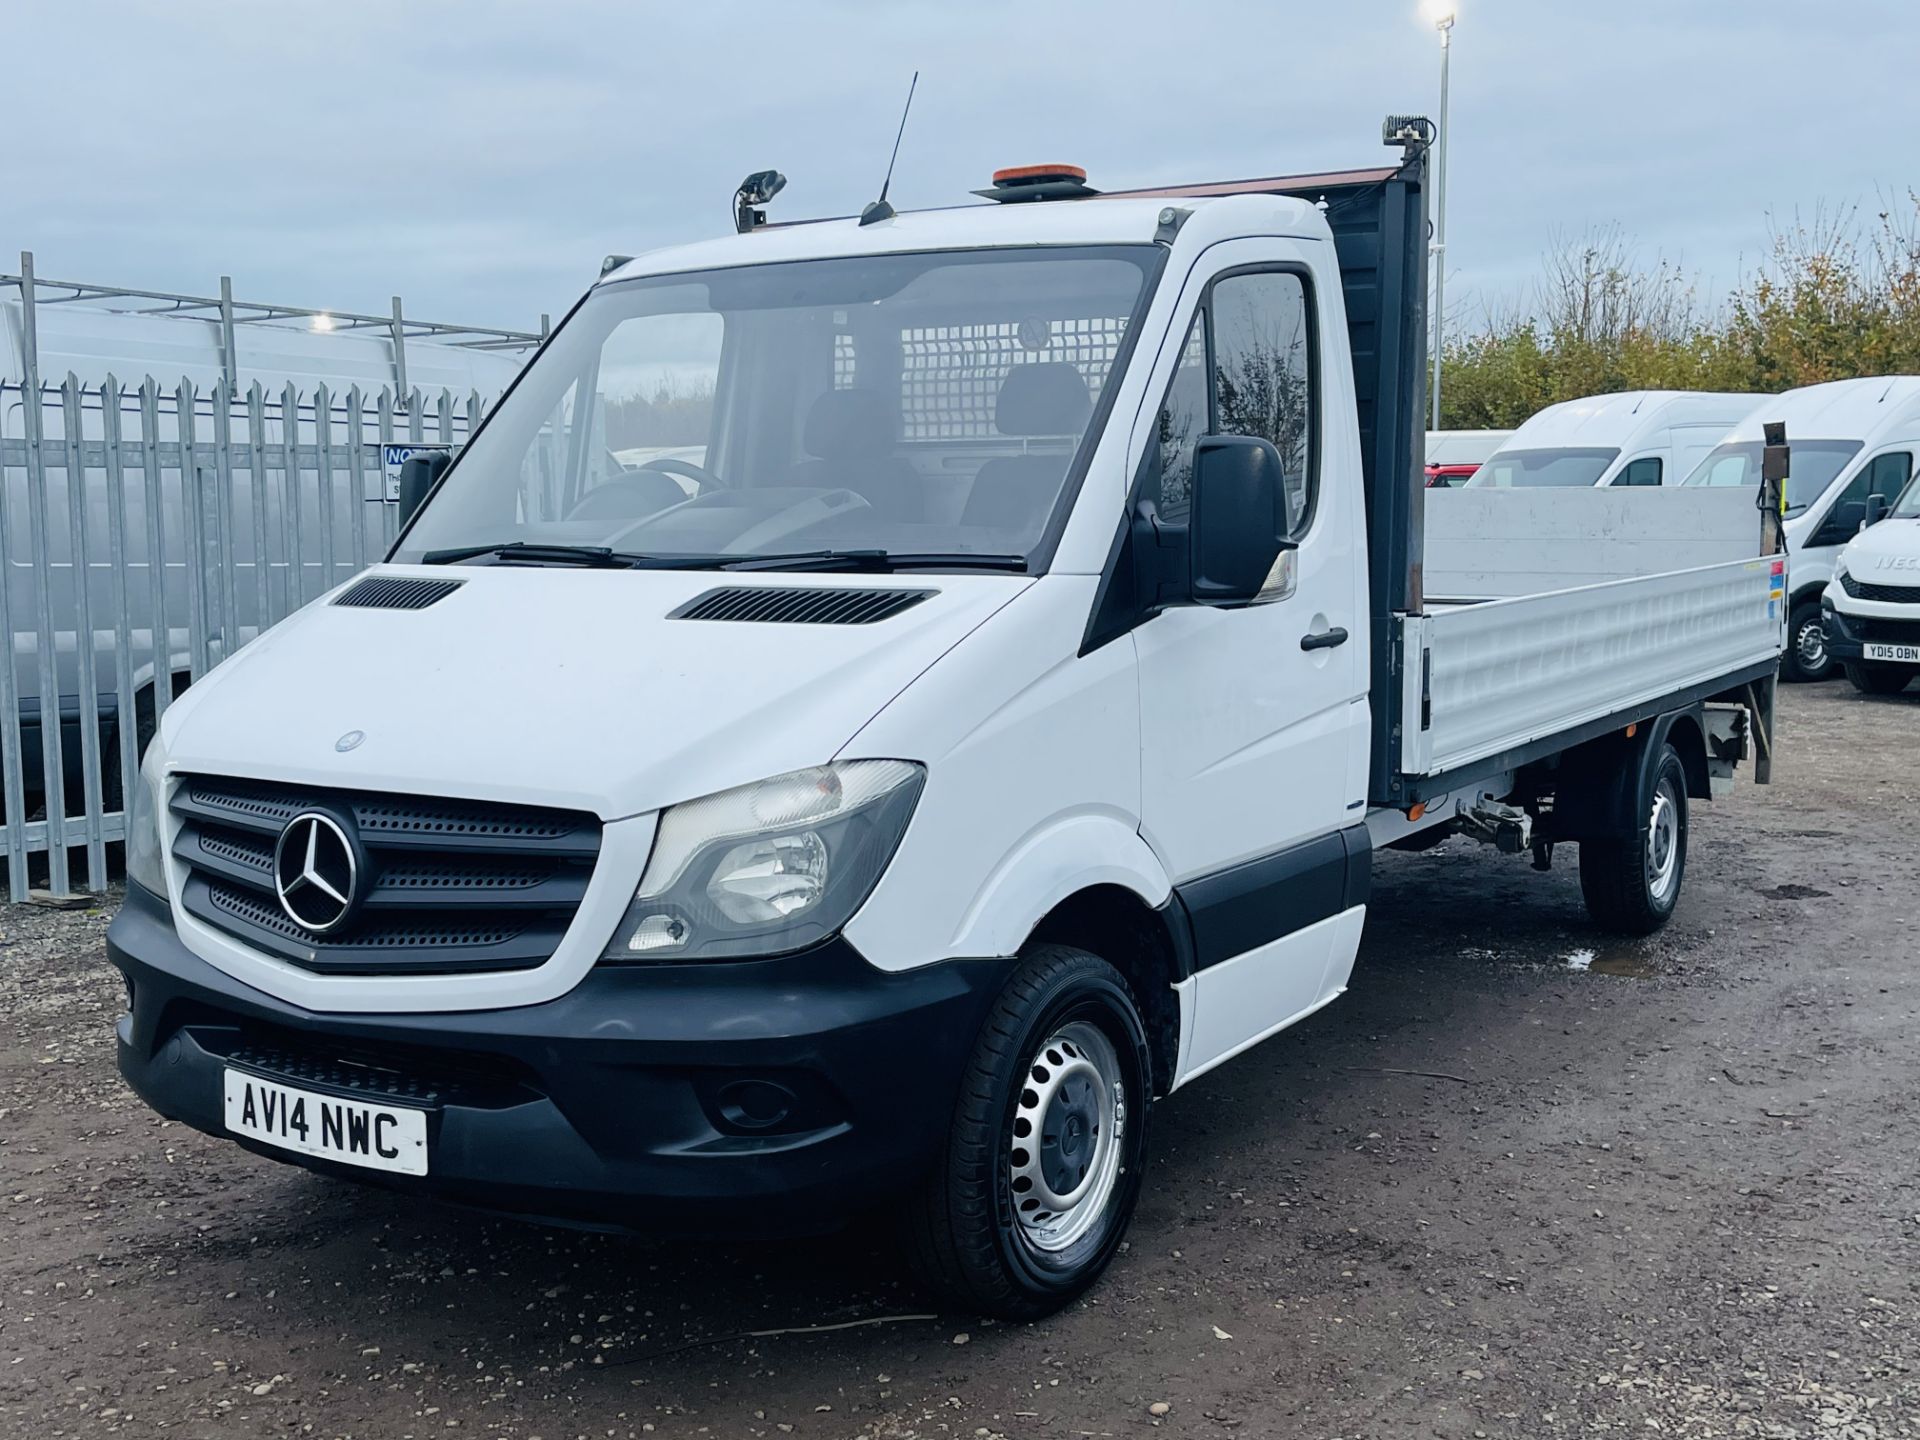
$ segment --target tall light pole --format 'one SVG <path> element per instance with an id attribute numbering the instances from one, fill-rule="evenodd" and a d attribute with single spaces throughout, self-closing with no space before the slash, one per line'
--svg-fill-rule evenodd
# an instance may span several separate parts
<path id="1" fill-rule="evenodd" d="M 1441 381 L 1444 315 L 1444 285 L 1446 258 L 1447 159 L 1450 148 L 1449 104 L 1449 68 L 1452 30 L 1456 19 L 1454 6 L 1446 0 L 1428 0 L 1426 8 L 1440 35 L 1442 57 L 1438 139 L 1435 160 L 1435 183 L 1436 197 L 1435 228 L 1431 251 L 1434 260 L 1432 345 L 1431 428 L 1441 428 Z"/>

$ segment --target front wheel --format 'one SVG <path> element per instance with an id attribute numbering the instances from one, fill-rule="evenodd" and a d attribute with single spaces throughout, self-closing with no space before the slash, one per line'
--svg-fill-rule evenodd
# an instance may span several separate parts
<path id="1" fill-rule="evenodd" d="M 1144 1028 L 1126 980 L 1110 965 L 1086 951 L 1045 944 L 1026 955 L 990 1011 L 966 1069 L 943 1157 L 908 1214 L 908 1243 L 917 1269 L 932 1289 L 967 1309 L 1007 1319 L 1034 1319 L 1065 1305 L 1095 1281 L 1117 1251 L 1137 1199 L 1144 1161 L 1151 1069 Z"/>
<path id="2" fill-rule="evenodd" d="M 1827 649 L 1822 614 L 1818 600 L 1810 599 L 1797 603 L 1790 611 L 1787 648 L 1781 663 L 1780 678 L 1792 682 L 1810 682 L 1826 679 L 1832 672 L 1833 664 Z"/>
<path id="3" fill-rule="evenodd" d="M 1904 691 L 1915 674 L 1914 670 L 1906 666 L 1861 662 L 1847 662 L 1844 667 L 1848 680 L 1861 693 L 1875 695 L 1895 695 Z"/>
<path id="4" fill-rule="evenodd" d="M 1666 924 L 1677 902 L 1685 870 L 1688 833 L 1686 774 L 1678 752 L 1669 744 L 1663 750 L 1640 796 L 1635 827 L 1624 837 L 1581 841 L 1579 863 L 1582 891 L 1590 915 L 1603 928 L 1630 935 L 1649 935 Z"/>

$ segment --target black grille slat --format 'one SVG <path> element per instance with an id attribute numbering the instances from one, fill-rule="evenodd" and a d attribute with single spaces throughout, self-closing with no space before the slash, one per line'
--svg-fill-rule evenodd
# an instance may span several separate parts
<path id="1" fill-rule="evenodd" d="M 1841 584 L 1846 593 L 1853 598 L 1879 603 L 1920 605 L 1920 579 L 1911 585 L 1879 584 L 1860 580 L 1850 572 L 1841 575 Z"/>
<path id="2" fill-rule="evenodd" d="M 466 583 L 460 580 L 446 580 L 390 575 L 370 575 L 351 585 L 331 602 L 336 606 L 406 610 L 421 610 L 445 598 Z"/>
<path id="3" fill-rule="evenodd" d="M 431 1107 L 440 1104 L 453 1087 L 436 1079 L 348 1063 L 333 1058 L 274 1046 L 242 1044 L 228 1052 L 223 1059 L 272 1080 L 370 1100 Z"/>
<path id="4" fill-rule="evenodd" d="M 181 902 L 190 913 L 245 942 L 316 972 L 350 974 L 466 972 L 537 966 L 552 956 L 584 896 L 599 849 L 600 827 L 596 817 L 575 812 L 441 797 L 381 794 L 202 775 L 183 778 L 171 806 L 181 824 L 172 850 L 188 873 Z M 307 810 L 330 814 L 356 834 L 366 860 L 362 907 L 336 932 L 316 935 L 287 916 L 274 887 L 273 854 L 286 824 Z"/>
<path id="5" fill-rule="evenodd" d="M 805 587 L 739 586 L 710 590 L 674 612 L 669 618 L 750 623 L 857 625 L 877 623 L 897 615 L 939 592 L 925 589 L 913 590 L 809 586 Z"/>
<path id="6" fill-rule="evenodd" d="M 600 840 L 597 820 L 570 812 L 429 797 L 367 795 L 315 787 L 274 786 L 220 777 L 195 777 L 182 785 L 174 797 L 174 812 L 216 825 L 276 838 L 289 820 L 309 809 L 345 810 L 368 842 L 399 847 L 493 849 L 505 844 L 561 853 L 596 855 Z"/>
<path id="7" fill-rule="evenodd" d="M 1871 642 L 1910 645 L 1920 645 L 1920 619 L 1902 620 L 1848 616 L 1848 624 L 1863 640 Z"/>

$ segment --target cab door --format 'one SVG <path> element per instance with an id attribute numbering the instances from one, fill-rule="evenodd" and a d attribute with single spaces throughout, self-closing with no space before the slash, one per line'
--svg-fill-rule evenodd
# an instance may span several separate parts
<path id="1" fill-rule="evenodd" d="M 1343 984 L 1357 941 L 1369 852 L 1363 822 L 1368 735 L 1365 571 L 1357 438 L 1340 295 L 1329 269 L 1330 297 L 1317 287 L 1311 242 L 1235 241 L 1207 253 L 1208 273 L 1191 279 L 1136 435 L 1138 491 L 1174 524 L 1187 516 L 1196 445 L 1208 433 L 1271 439 L 1282 456 L 1293 552 L 1283 553 L 1258 601 L 1237 609 L 1177 606 L 1135 631 L 1141 704 L 1143 834 L 1165 863 L 1192 923 L 1195 951 L 1182 1079 L 1207 1068 L 1311 1009 Z"/>

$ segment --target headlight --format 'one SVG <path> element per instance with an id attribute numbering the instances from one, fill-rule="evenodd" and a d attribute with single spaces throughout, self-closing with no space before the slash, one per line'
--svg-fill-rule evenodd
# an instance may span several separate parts
<path id="1" fill-rule="evenodd" d="M 905 761 L 867 759 L 811 768 L 674 806 L 663 812 L 645 873 L 604 957 L 610 960 L 671 960 L 775 955 L 801 949 L 831 935 L 849 920 L 870 893 L 901 840 L 924 781 L 923 767 Z"/>
<path id="2" fill-rule="evenodd" d="M 126 871 L 128 878 L 159 897 L 166 898 L 168 894 L 164 865 L 164 841 L 160 802 L 165 785 L 163 752 L 157 743 L 149 743 L 128 803 L 126 817 Z"/>

